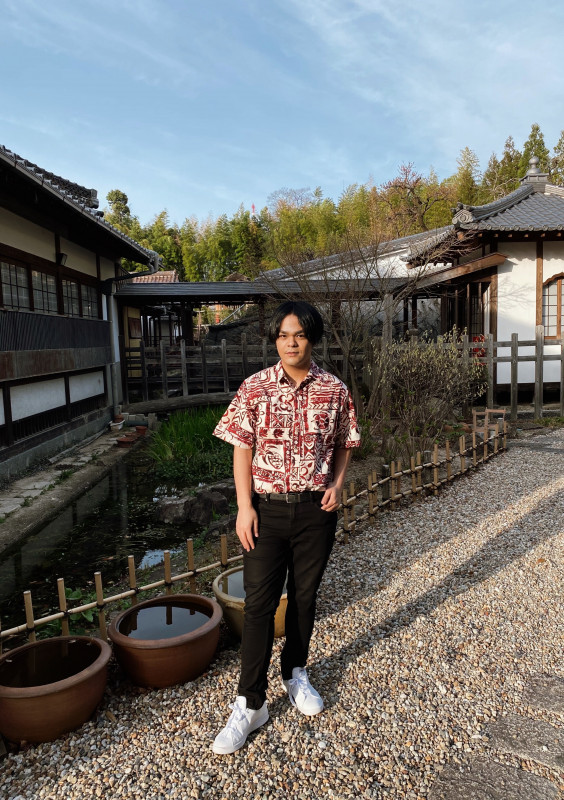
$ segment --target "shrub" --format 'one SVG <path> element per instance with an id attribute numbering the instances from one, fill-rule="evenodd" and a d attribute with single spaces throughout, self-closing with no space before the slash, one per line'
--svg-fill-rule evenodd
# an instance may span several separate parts
<path id="1" fill-rule="evenodd" d="M 232 474 L 232 447 L 213 436 L 213 430 L 224 412 L 224 407 L 208 407 L 206 408 L 175 413 L 152 435 L 148 451 L 155 461 L 157 475 L 165 480 L 171 480 L 186 486 L 222 479 Z"/>

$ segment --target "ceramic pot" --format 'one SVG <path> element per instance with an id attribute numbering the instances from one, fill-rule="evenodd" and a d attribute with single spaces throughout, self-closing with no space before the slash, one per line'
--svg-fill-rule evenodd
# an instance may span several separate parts
<path id="1" fill-rule="evenodd" d="M 243 585 L 243 566 L 238 566 L 222 573 L 214 580 L 212 588 L 215 595 L 223 610 L 225 619 L 232 632 L 240 638 L 242 634 L 244 613 L 245 595 Z M 287 595 L 284 588 L 275 616 L 275 628 L 274 634 L 277 639 L 285 635 L 285 619 L 287 604 Z"/>
<path id="2" fill-rule="evenodd" d="M 81 725 L 88 720 L 102 698 L 107 680 L 107 665 L 111 655 L 111 648 L 104 640 L 84 636 L 58 637 L 27 644 L 6 653 L 0 660 L 0 732 L 11 741 L 47 742 L 51 741 Z"/>
<path id="3" fill-rule="evenodd" d="M 140 436 L 145 436 L 147 431 L 147 426 L 141 425 L 139 426 L 135 426 L 136 433 Z"/>
<path id="4" fill-rule="evenodd" d="M 205 671 L 214 655 L 219 637 L 219 626 L 222 616 L 221 607 L 212 599 L 200 595 L 179 594 L 162 596 L 138 603 L 116 617 L 109 626 L 108 633 L 119 663 L 134 683 L 141 686 L 162 688 L 193 680 Z"/>

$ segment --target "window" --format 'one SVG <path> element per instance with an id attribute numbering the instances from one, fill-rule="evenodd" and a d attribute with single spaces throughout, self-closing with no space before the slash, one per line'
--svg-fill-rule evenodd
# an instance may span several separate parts
<path id="1" fill-rule="evenodd" d="M 95 287 L 84 284 L 81 285 L 82 309 L 82 313 L 83 317 L 98 318 L 98 293 Z"/>
<path id="2" fill-rule="evenodd" d="M 79 286 L 77 282 L 69 280 L 62 280 L 63 308 L 64 313 L 70 316 L 80 316 L 79 295 Z"/>
<path id="3" fill-rule="evenodd" d="M 546 337 L 560 337 L 562 332 L 562 294 L 564 286 L 564 276 L 558 276 L 543 286 L 542 320 Z"/>
<path id="4" fill-rule="evenodd" d="M 16 309 L 30 309 L 30 301 L 28 277 L 28 273 L 25 267 L 13 265 L 5 262 L 1 262 L 1 278 L 2 300 L 4 306 Z"/>
<path id="5" fill-rule="evenodd" d="M 56 283 L 56 279 L 54 276 L 34 270 L 32 274 L 33 298 L 35 311 L 46 313 L 58 313 L 58 309 Z"/>

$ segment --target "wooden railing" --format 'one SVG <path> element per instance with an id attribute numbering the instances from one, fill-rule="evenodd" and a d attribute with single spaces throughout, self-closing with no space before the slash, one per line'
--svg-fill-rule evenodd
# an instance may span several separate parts
<path id="1" fill-rule="evenodd" d="M 481 439 L 476 433 L 460 436 L 454 449 L 447 440 L 443 453 L 439 453 L 438 444 L 433 450 L 412 457 L 408 467 L 398 461 L 384 466 L 380 475 L 373 471 L 368 474 L 366 488 L 358 491 L 352 482 L 342 495 L 342 521 L 336 535 L 346 544 L 359 524 L 373 519 L 380 511 L 396 509 L 402 503 L 430 493 L 436 494 L 456 478 L 474 470 L 507 447 L 507 422 L 501 431 L 497 424 L 490 437 Z M 100 635 L 105 639 L 107 632 L 107 612 L 109 608 L 126 600 L 136 603 L 139 594 L 162 589 L 171 594 L 176 583 L 187 582 L 191 592 L 196 591 L 196 577 L 208 572 L 227 569 L 229 565 L 242 560 L 242 554 L 229 556 L 227 534 L 220 536 L 219 558 L 212 563 L 196 567 L 192 538 L 187 540 L 186 570 L 173 576 L 170 550 L 164 550 L 164 578 L 139 587 L 133 557 L 128 555 L 128 589 L 109 596 L 104 595 L 103 579 L 100 572 L 94 572 L 95 600 L 73 608 L 68 608 L 63 577 L 57 580 L 59 611 L 35 620 L 31 590 L 23 592 L 26 623 L 2 631 L 0 625 L 0 655 L 3 639 L 26 635 L 29 641 L 35 641 L 37 629 L 50 623 L 60 622 L 63 635 L 68 635 L 70 618 L 92 610 L 96 613 Z"/>

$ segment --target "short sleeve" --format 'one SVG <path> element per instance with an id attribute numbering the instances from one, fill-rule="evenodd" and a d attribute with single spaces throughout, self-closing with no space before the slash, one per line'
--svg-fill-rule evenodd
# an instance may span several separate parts
<path id="1" fill-rule="evenodd" d="M 246 449 L 252 449 L 255 443 L 255 419 L 249 404 L 247 386 L 243 383 L 214 430 L 213 435 L 232 445 Z"/>
<path id="2" fill-rule="evenodd" d="M 361 442 L 361 438 L 353 401 L 349 390 L 345 386 L 344 395 L 341 405 L 337 427 L 336 440 L 336 447 L 347 449 L 360 446 Z"/>

